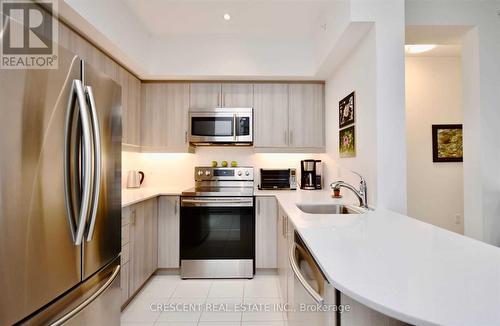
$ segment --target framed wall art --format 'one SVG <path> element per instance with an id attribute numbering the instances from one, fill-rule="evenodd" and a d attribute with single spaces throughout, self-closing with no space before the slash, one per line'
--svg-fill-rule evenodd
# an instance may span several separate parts
<path id="1" fill-rule="evenodd" d="M 339 155 L 341 158 L 356 157 L 355 129 L 355 125 L 348 127 L 339 131 Z"/>
<path id="2" fill-rule="evenodd" d="M 439 124 L 435 125 L 432 125 L 432 140 L 433 162 L 463 162 L 463 151 L 462 128 L 462 124 Z"/>
<path id="3" fill-rule="evenodd" d="M 339 102 L 339 128 L 341 128 L 354 124 L 355 120 L 355 92 L 353 91 L 352 93 L 347 96 Z"/>

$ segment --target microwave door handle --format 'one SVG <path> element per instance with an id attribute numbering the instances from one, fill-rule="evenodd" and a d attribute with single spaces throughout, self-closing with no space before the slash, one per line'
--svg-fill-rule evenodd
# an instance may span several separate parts
<path id="1" fill-rule="evenodd" d="M 233 131 L 234 141 L 237 141 L 237 136 L 236 132 L 237 128 L 236 126 L 237 120 L 237 116 L 235 113 L 233 116 Z"/>

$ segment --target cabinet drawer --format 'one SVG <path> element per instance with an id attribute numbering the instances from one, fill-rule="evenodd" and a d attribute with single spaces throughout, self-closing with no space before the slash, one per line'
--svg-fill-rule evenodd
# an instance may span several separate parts
<path id="1" fill-rule="evenodd" d="M 121 255 L 121 263 L 122 265 L 128 262 L 130 257 L 130 243 L 128 243 L 122 246 Z"/>
<path id="2" fill-rule="evenodd" d="M 130 273 L 129 268 L 129 263 L 125 263 L 127 264 L 122 264 L 121 270 L 120 281 L 121 292 L 122 294 L 121 299 L 121 303 L 122 305 L 128 300 L 129 296 L 129 277 Z"/>
<path id="3" fill-rule="evenodd" d="M 126 225 L 130 223 L 131 211 L 130 207 L 126 207 L 122 209 L 122 226 Z"/>
<path id="4" fill-rule="evenodd" d="M 123 246 L 128 243 L 129 243 L 130 233 L 130 224 L 128 224 L 123 226 L 122 227 L 121 242 L 122 246 Z"/>

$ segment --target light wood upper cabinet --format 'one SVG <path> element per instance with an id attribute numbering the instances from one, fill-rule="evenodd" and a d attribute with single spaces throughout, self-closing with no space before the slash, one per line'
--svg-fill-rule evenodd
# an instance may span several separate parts
<path id="1" fill-rule="evenodd" d="M 256 254 L 255 258 L 256 264 L 256 268 L 277 268 L 277 221 L 278 211 L 277 202 L 275 197 L 256 197 Z"/>
<path id="2" fill-rule="evenodd" d="M 191 83 L 189 93 L 189 108 L 213 108 L 221 106 L 221 83 Z"/>
<path id="3" fill-rule="evenodd" d="M 221 107 L 234 108 L 250 108 L 254 106 L 254 85 L 245 83 L 223 83 L 221 89 L 222 89 L 221 102 Z"/>
<path id="4" fill-rule="evenodd" d="M 180 241 L 179 237 L 180 229 L 179 196 L 162 196 L 159 198 L 158 213 L 158 268 L 179 268 L 179 263 L 180 249 L 179 245 Z"/>
<path id="5" fill-rule="evenodd" d="M 140 146 L 141 135 L 140 131 L 141 127 L 141 104 L 140 100 L 141 92 L 140 80 L 122 68 L 120 70 L 120 78 L 122 89 L 122 142 L 127 145 Z"/>
<path id="6" fill-rule="evenodd" d="M 254 147 L 288 147 L 288 88 L 289 84 L 254 84 Z"/>
<path id="7" fill-rule="evenodd" d="M 188 138 L 188 131 L 189 85 L 186 83 L 143 83 L 141 94 L 142 106 L 141 129 L 141 145 L 143 151 L 166 151 L 181 152 L 189 150 Z"/>
<path id="8" fill-rule="evenodd" d="M 289 101 L 290 105 L 289 114 L 289 146 L 299 148 L 325 147 L 324 123 L 324 85 L 320 84 L 289 84 Z"/>

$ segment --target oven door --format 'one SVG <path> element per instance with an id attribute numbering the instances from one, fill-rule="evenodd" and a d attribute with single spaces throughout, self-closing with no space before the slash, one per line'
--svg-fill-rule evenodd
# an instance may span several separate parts
<path id="1" fill-rule="evenodd" d="M 189 141 L 194 144 L 207 143 L 251 143 L 253 140 L 253 110 L 251 109 L 219 109 L 200 111 L 194 111 L 189 113 L 190 129 L 190 134 Z"/>
<path id="2" fill-rule="evenodd" d="M 253 278 L 254 268 L 255 246 L 255 220 L 254 197 L 182 197 L 180 214 L 180 244 L 181 278 Z"/>

